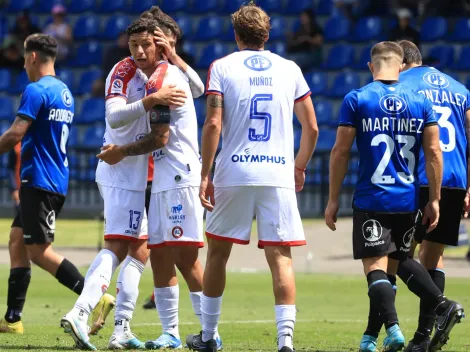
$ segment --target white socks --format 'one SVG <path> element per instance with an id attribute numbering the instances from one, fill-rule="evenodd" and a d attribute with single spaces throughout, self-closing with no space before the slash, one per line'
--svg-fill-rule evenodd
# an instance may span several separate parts
<path id="1" fill-rule="evenodd" d="M 279 351 L 282 347 L 286 346 L 293 349 L 293 336 L 294 328 L 296 317 L 296 305 L 275 305 L 275 310 L 277 329 L 278 347 Z"/>
<path id="2" fill-rule="evenodd" d="M 114 253 L 106 249 L 102 249 L 95 258 L 89 269 L 92 273 L 88 275 L 82 292 L 77 300 L 73 310 L 74 313 L 78 318 L 80 310 L 85 312 L 81 316 L 82 318 L 87 320 L 89 315 L 99 302 L 101 298 L 107 290 L 113 274 L 119 264 L 119 260 Z"/>
<path id="3" fill-rule="evenodd" d="M 193 309 L 195 314 L 199 320 L 202 327 L 201 303 L 202 292 L 190 292 L 190 297 Z"/>
<path id="4" fill-rule="evenodd" d="M 179 292 L 179 285 L 169 287 L 161 288 L 154 288 L 155 299 L 156 307 L 158 313 L 162 324 L 163 331 L 172 335 L 179 339 L 180 338 L 178 324 L 179 323 L 178 318 Z"/>
<path id="5" fill-rule="evenodd" d="M 115 313 L 115 334 L 121 337 L 124 333 L 125 321 L 129 322 L 132 318 L 139 292 L 139 284 L 145 265 L 131 256 L 127 256 L 123 262 L 120 271 L 116 284 L 117 291 Z"/>
<path id="6" fill-rule="evenodd" d="M 202 340 L 205 342 L 211 339 L 215 339 L 217 337 L 218 325 L 219 317 L 220 319 L 222 300 L 222 296 L 214 298 L 205 296 L 206 295 L 202 294 L 201 299 L 201 309 L 203 325 L 202 328 Z"/>

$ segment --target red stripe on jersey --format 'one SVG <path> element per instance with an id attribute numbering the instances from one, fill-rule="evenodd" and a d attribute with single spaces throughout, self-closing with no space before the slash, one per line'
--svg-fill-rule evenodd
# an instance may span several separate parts
<path id="1" fill-rule="evenodd" d="M 153 180 L 154 165 L 154 161 L 152 156 L 150 154 L 148 164 L 148 176 L 147 181 L 149 182 Z"/>
<path id="2" fill-rule="evenodd" d="M 206 95 L 216 95 L 223 96 L 223 93 L 222 93 L 218 91 L 208 91 L 207 90 Z"/>
<path id="3" fill-rule="evenodd" d="M 109 85 L 107 95 L 114 94 L 121 94 L 127 97 L 127 91 L 128 85 L 130 81 L 134 76 L 137 70 L 137 67 L 134 61 L 129 57 L 128 57 L 118 63 L 115 68 L 111 76 Z"/>
<path id="4" fill-rule="evenodd" d="M 213 66 L 217 60 L 213 61 L 209 68 L 208 73 L 207 79 L 206 82 L 206 90 L 208 93 L 209 89 L 209 85 L 211 74 L 211 73 Z M 207 92 L 206 94 L 208 94 Z"/>
<path id="5" fill-rule="evenodd" d="M 165 76 L 168 69 L 168 63 L 166 62 L 161 62 L 157 67 L 156 69 L 149 79 L 147 83 L 146 88 L 147 95 L 151 94 L 158 91 L 161 87 L 162 87 Z"/>
<path id="6" fill-rule="evenodd" d="M 295 100 L 295 104 L 296 103 L 300 102 L 308 98 L 312 94 L 311 91 L 308 91 L 307 93 L 300 97 Z"/>

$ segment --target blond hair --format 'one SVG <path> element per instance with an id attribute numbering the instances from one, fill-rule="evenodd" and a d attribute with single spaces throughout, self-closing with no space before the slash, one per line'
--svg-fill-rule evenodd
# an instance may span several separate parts
<path id="1" fill-rule="evenodd" d="M 240 40 L 244 44 L 249 47 L 262 48 L 269 37 L 269 32 L 271 28 L 270 19 L 266 12 L 252 2 L 247 5 L 243 5 L 238 11 L 231 15 L 231 19 L 234 29 Z"/>
<path id="2" fill-rule="evenodd" d="M 373 46 L 370 52 L 371 60 L 373 64 L 379 66 L 383 64 L 389 66 L 402 64 L 404 56 L 403 49 L 397 43 L 389 41 L 385 41 L 377 44 Z"/>

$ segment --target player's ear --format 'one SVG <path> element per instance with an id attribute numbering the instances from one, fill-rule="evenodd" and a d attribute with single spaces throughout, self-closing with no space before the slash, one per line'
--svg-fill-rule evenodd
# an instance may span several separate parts
<path id="1" fill-rule="evenodd" d="M 406 65 L 407 64 L 403 63 L 401 64 L 400 65 L 400 71 L 401 73 L 404 69 Z"/>
<path id="2" fill-rule="evenodd" d="M 372 74 L 374 73 L 374 70 L 373 63 L 369 62 L 367 64 L 369 69 Z"/>

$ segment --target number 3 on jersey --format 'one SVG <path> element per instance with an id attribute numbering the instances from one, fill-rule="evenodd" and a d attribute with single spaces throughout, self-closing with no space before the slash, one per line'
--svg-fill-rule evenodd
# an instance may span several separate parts
<path id="1" fill-rule="evenodd" d="M 371 182 L 374 184 L 394 184 L 396 180 L 392 176 L 384 175 L 385 170 L 389 163 L 392 155 L 395 149 L 395 141 L 389 135 L 383 134 L 379 134 L 374 137 L 371 142 L 371 146 L 378 146 L 382 143 L 386 143 L 386 148 L 383 156 L 371 178 Z M 414 181 L 415 157 L 411 150 L 415 144 L 416 140 L 414 136 L 402 135 L 396 135 L 395 137 L 398 143 L 404 144 L 399 153 L 403 158 L 407 160 L 407 164 L 410 175 L 408 175 L 403 172 L 397 172 L 398 178 L 404 183 L 413 183 Z"/>
<path id="2" fill-rule="evenodd" d="M 433 109 L 437 114 L 441 114 L 438 120 L 438 124 L 441 129 L 447 129 L 448 133 L 448 138 L 449 142 L 446 144 L 444 144 L 441 139 L 440 143 L 442 151 L 446 152 L 450 152 L 454 150 L 456 146 L 456 133 L 455 128 L 449 120 L 452 112 L 449 107 L 438 106 L 434 105 Z"/>
<path id="3" fill-rule="evenodd" d="M 271 135 L 271 125 L 272 119 L 271 114 L 266 112 L 262 112 L 258 111 L 258 102 L 263 101 L 273 101 L 272 94 L 257 94 L 252 97 L 250 104 L 250 119 L 264 120 L 264 130 L 260 134 L 256 132 L 255 128 L 249 128 L 248 137 L 250 141 L 258 141 L 265 142 L 269 140 Z"/>

